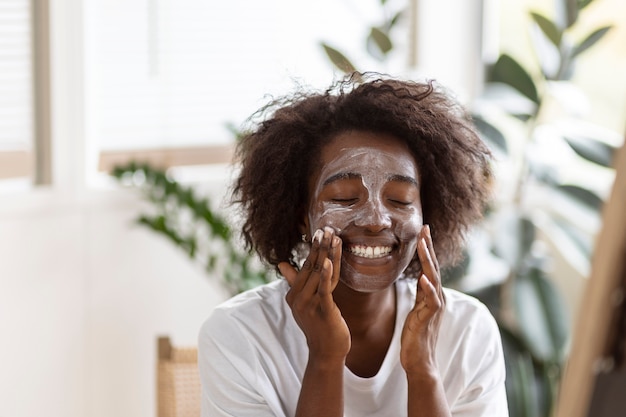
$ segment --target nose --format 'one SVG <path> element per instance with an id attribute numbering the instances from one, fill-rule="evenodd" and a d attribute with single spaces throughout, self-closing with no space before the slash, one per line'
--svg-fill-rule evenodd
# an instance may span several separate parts
<path id="1" fill-rule="evenodd" d="M 356 226 L 365 228 L 373 232 L 378 232 L 387 228 L 391 227 L 392 224 L 390 216 L 383 204 L 377 200 L 368 200 L 363 206 L 356 210 L 354 223 Z"/>

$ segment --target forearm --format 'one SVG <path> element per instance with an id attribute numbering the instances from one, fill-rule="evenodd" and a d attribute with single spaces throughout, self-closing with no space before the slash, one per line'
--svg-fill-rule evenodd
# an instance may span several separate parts
<path id="1" fill-rule="evenodd" d="M 310 358 L 304 375 L 296 412 L 296 417 L 315 416 L 313 417 L 323 416 L 327 417 L 343 416 L 343 374 L 345 361 L 341 360 L 327 361 L 317 361 Z"/>
<path id="2" fill-rule="evenodd" d="M 431 372 L 429 373 L 422 373 L 418 375 L 407 375 L 408 385 L 408 417 L 451 417 L 442 382 L 438 372 Z"/>

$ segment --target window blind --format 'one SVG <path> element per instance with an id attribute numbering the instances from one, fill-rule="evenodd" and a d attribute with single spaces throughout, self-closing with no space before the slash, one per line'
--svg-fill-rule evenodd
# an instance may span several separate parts
<path id="1" fill-rule="evenodd" d="M 0 152 L 7 151 L 21 151 L 29 149 L 32 145 L 33 137 L 32 70 L 32 62 L 30 14 L 30 5 L 28 0 L 1 0 L 0 5 Z"/>
<path id="2" fill-rule="evenodd" d="M 368 23 L 375 20 L 379 11 L 374 1 L 369 8 L 347 2 L 325 0 L 306 2 L 287 0 L 250 1 L 240 0 L 86 0 L 86 87 L 88 111 L 87 132 L 99 149 L 113 151 L 148 148 L 217 145 L 231 142 L 234 136 L 225 126 L 230 123 L 237 126 L 268 100 L 267 94 L 279 95 L 292 90 L 299 83 L 325 88 L 333 78 L 333 70 L 318 43 L 323 39 L 346 49 L 362 50 Z"/>

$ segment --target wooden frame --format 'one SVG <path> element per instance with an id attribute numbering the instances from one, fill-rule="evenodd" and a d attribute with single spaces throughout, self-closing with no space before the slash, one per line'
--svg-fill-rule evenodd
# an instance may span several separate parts
<path id="1" fill-rule="evenodd" d="M 202 165 L 224 163 L 230 163 L 234 155 L 234 144 L 229 144 L 225 145 L 217 145 L 213 146 L 178 148 L 113 151 L 101 151 L 98 166 L 98 171 L 103 172 L 111 172 L 116 165 L 122 165 L 132 161 L 145 162 L 164 169 L 175 166 Z"/>
<path id="2" fill-rule="evenodd" d="M 570 356 L 561 384 L 561 388 L 556 417 L 587 417 L 591 411 L 597 417 L 600 412 L 589 409 L 594 399 L 597 379 L 601 373 L 610 370 L 626 373 L 626 369 L 614 369 L 615 364 L 610 360 L 616 340 L 625 336 L 618 332 L 618 327 L 623 319 L 625 298 L 624 287 L 626 274 L 626 145 L 621 148 L 616 157 L 616 177 L 610 198 L 603 211 L 603 224 L 595 248 L 591 274 L 578 314 Z M 626 409 L 626 395 L 622 395 L 617 398 L 622 412 Z"/>

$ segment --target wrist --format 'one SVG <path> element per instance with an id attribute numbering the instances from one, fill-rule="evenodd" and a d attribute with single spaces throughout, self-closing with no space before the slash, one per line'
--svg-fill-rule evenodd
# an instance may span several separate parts
<path id="1" fill-rule="evenodd" d="M 323 372 L 332 371 L 340 369 L 343 371 L 346 361 L 346 356 L 317 355 L 310 352 L 308 360 L 308 367 Z"/>
<path id="2" fill-rule="evenodd" d="M 407 380 L 409 384 L 418 384 L 422 386 L 433 386 L 439 383 L 440 379 L 440 375 L 438 369 L 432 365 L 427 367 L 421 367 L 418 369 L 410 371 L 406 371 Z"/>

